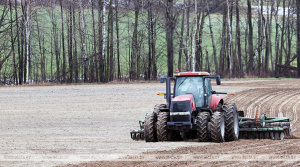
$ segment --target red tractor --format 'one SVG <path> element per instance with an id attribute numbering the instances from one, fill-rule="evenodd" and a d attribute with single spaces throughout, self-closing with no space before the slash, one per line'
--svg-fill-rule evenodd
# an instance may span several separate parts
<path id="1" fill-rule="evenodd" d="M 159 82 L 163 83 L 166 81 L 166 94 L 159 94 L 165 96 L 167 104 L 156 105 L 153 112 L 147 114 L 145 119 L 144 134 L 146 142 L 169 141 L 188 139 L 197 139 L 201 142 L 209 142 L 207 141 L 218 142 L 231 141 L 238 140 L 239 136 L 239 114 L 236 105 L 233 103 L 224 103 L 223 98 L 215 94 L 231 94 L 229 93 L 221 93 L 213 91 L 211 85 L 211 79 L 215 77 L 217 85 L 221 85 L 220 76 L 213 76 L 206 72 L 175 72 L 175 78 L 167 78 L 161 77 Z M 173 91 L 171 91 L 171 80 L 174 80 L 174 86 Z"/>

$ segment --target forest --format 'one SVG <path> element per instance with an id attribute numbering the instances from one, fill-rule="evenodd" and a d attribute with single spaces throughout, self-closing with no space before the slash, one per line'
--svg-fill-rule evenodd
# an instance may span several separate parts
<path id="1" fill-rule="evenodd" d="M 228 78 L 261 77 L 300 77 L 300 15 L 300 0 L 294 0 L 138 0 L 0 0 L 0 85 L 16 85 L 51 82 L 56 83 L 103 83 L 114 81 L 156 80 L 161 76 L 167 76 L 172 77 L 176 69 L 183 71 L 205 71 Z"/>

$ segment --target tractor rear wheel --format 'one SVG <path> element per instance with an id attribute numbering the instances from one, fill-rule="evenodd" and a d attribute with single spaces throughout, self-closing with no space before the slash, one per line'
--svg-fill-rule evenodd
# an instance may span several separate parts
<path id="1" fill-rule="evenodd" d="M 157 137 L 158 141 L 168 141 L 168 136 L 170 136 L 169 131 L 167 127 L 167 123 L 169 120 L 170 115 L 169 112 L 160 112 L 157 117 Z"/>
<path id="2" fill-rule="evenodd" d="M 199 142 L 208 142 L 209 140 L 208 124 L 209 122 L 210 117 L 210 113 L 208 112 L 201 112 L 199 113 L 198 113 L 196 125 L 197 127 L 197 135 Z"/>
<path id="3" fill-rule="evenodd" d="M 239 126 L 238 115 L 237 108 L 235 103 L 226 103 L 223 105 L 223 109 L 225 118 L 225 140 L 228 141 L 234 141 L 238 140 L 239 136 Z"/>
<path id="4" fill-rule="evenodd" d="M 216 112 L 212 115 L 211 120 L 211 137 L 213 142 L 224 142 L 225 138 L 224 140 L 225 134 L 225 124 L 224 117 L 220 112 Z"/>
<path id="5" fill-rule="evenodd" d="M 148 142 L 157 142 L 157 131 L 156 129 L 157 115 L 153 112 L 146 114 L 145 122 L 144 133 L 145 137 L 145 141 Z"/>

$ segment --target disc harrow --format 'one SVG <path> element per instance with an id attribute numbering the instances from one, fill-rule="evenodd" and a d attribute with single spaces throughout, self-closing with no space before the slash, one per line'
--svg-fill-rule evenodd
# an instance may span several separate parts
<path id="1" fill-rule="evenodd" d="M 132 130 L 130 131 L 131 139 L 136 140 L 144 140 L 144 125 L 145 121 L 144 119 L 140 119 L 139 122 L 140 129 L 138 130 Z"/>
<path id="2" fill-rule="evenodd" d="M 288 117 L 267 117 L 265 113 L 261 113 L 261 118 L 250 118 L 240 117 L 239 120 L 239 124 L 240 138 L 257 139 L 267 139 L 278 140 L 282 140 L 287 136 L 292 136 L 292 120 Z"/>

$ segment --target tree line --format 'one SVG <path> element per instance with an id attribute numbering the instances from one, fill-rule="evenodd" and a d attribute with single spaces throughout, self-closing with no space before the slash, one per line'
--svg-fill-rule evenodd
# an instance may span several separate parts
<path id="1" fill-rule="evenodd" d="M 300 75 L 300 58 L 299 39 L 300 15 L 297 9 L 300 5 L 299 0 L 179 0 L 55 0 L 6 0 L 0 2 L 0 78 L 1 84 L 18 84 L 42 82 L 74 83 L 83 82 L 107 82 L 115 80 L 155 80 L 161 75 L 173 76 L 174 68 L 183 71 L 206 71 L 218 74 L 224 77 L 295 77 Z"/>

